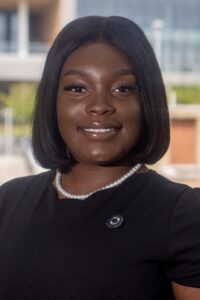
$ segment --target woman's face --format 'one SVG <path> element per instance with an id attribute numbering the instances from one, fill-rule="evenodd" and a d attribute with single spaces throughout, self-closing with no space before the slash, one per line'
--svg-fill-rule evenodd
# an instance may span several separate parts
<path id="1" fill-rule="evenodd" d="M 108 164 L 132 159 L 131 152 L 138 138 L 141 128 L 141 108 L 138 94 L 135 90 L 136 84 L 133 67 L 127 56 L 120 50 L 106 43 L 99 42 L 81 46 L 77 49 L 68 57 L 63 66 L 60 77 L 57 98 L 57 117 L 60 134 L 64 142 L 68 147 L 71 154 L 77 162 L 92 164 Z"/>

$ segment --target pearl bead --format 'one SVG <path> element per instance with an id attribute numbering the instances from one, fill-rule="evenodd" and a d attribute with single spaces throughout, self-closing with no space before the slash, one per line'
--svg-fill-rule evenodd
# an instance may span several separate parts
<path id="1" fill-rule="evenodd" d="M 113 182 L 104 186 L 103 187 L 96 190 L 87 194 L 78 195 L 69 193 L 65 190 L 64 189 L 61 184 L 61 177 L 62 175 L 60 171 L 58 170 L 56 171 L 55 180 L 56 189 L 64 196 L 67 198 L 74 199 L 84 200 L 90 196 L 91 195 L 99 191 L 115 187 L 119 185 L 123 182 L 129 177 L 134 174 L 141 168 L 142 164 L 140 163 L 138 163 L 125 174 L 121 177 Z"/>

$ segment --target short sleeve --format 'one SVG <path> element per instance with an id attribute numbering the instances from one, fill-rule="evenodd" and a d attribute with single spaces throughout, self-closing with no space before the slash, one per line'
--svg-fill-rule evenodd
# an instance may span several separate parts
<path id="1" fill-rule="evenodd" d="M 200 188 L 193 189 L 188 187 L 182 194 L 177 201 L 172 213 L 171 218 L 169 235 L 168 254 L 168 262 L 166 267 L 167 275 L 168 279 L 182 285 L 193 287 L 200 287 Z"/>

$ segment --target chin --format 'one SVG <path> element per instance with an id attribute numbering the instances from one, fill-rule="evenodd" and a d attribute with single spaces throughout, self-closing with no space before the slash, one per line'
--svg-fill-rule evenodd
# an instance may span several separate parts
<path id="1" fill-rule="evenodd" d="M 88 162 L 100 165 L 107 165 L 112 163 L 116 160 L 112 158 L 102 157 L 97 157 L 99 158 L 94 158 L 89 160 Z"/>
<path id="2" fill-rule="evenodd" d="M 114 156 L 100 155 L 96 156 L 94 156 L 87 159 L 88 163 L 99 165 L 113 165 L 118 164 L 126 160 L 126 157 L 118 155 Z"/>
<path id="3" fill-rule="evenodd" d="M 105 151 L 105 149 L 88 149 L 88 151 L 83 153 L 83 152 L 73 156 L 77 162 L 89 164 L 104 165 L 109 165 L 119 163 L 121 163 L 128 160 L 132 160 L 130 158 L 130 153 L 128 156 L 126 149 L 125 149 L 122 151 L 115 151 L 118 149 L 113 149 L 109 151 Z"/>

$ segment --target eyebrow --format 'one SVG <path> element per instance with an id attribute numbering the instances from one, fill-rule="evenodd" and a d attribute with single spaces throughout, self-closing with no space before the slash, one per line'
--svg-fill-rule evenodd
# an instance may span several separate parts
<path id="1" fill-rule="evenodd" d="M 135 76 L 135 73 L 133 69 L 122 69 L 118 71 L 115 73 L 116 76 L 131 75 Z"/>
<path id="2" fill-rule="evenodd" d="M 87 76 L 88 75 L 87 71 L 82 70 L 78 69 L 71 69 L 69 70 L 64 73 L 64 76 L 75 75 L 80 75 Z"/>
<path id="3" fill-rule="evenodd" d="M 87 71 L 79 69 L 71 69 L 67 71 L 64 74 L 64 76 L 77 75 L 85 76 L 89 76 L 90 75 Z M 131 75 L 135 76 L 135 74 L 133 70 L 134 69 L 121 69 L 114 73 L 114 76 L 120 76 Z"/>

